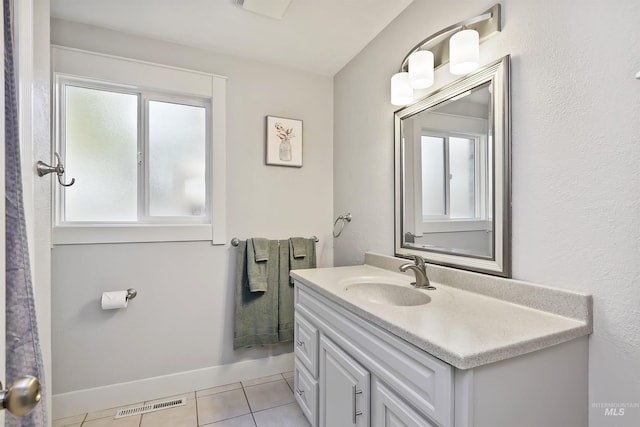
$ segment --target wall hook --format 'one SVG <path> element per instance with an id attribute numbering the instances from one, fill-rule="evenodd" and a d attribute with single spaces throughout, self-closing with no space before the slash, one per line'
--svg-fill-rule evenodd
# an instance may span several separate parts
<path id="1" fill-rule="evenodd" d="M 37 161 L 36 168 L 37 172 L 40 177 L 44 176 L 50 173 L 56 173 L 59 182 L 61 186 L 67 187 L 72 186 L 75 182 L 75 178 L 72 178 L 71 182 L 67 184 L 63 183 L 62 177 L 65 172 L 64 166 L 61 161 L 60 155 L 56 152 L 54 153 L 57 162 L 56 166 L 51 166 L 41 161 Z"/>

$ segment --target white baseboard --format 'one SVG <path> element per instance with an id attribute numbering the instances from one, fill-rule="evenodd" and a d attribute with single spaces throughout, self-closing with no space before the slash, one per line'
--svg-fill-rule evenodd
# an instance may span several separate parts
<path id="1" fill-rule="evenodd" d="M 89 412 L 167 397 L 189 392 L 218 386 L 293 370 L 294 364 L 294 353 L 289 353 L 276 356 L 195 370 L 123 383 L 52 395 L 52 411 L 54 420 Z"/>

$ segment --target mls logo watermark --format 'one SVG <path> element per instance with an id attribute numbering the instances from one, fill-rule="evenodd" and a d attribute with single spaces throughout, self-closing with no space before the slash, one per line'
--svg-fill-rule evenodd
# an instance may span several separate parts
<path id="1" fill-rule="evenodd" d="M 640 402 L 595 402 L 591 404 L 591 408 L 598 408 L 603 410 L 603 415 L 607 417 L 624 417 L 626 412 L 628 413 L 630 409 L 636 409 L 640 408 Z"/>
<path id="2" fill-rule="evenodd" d="M 605 416 L 624 416 L 624 414 L 625 408 L 605 408 L 604 413 Z"/>

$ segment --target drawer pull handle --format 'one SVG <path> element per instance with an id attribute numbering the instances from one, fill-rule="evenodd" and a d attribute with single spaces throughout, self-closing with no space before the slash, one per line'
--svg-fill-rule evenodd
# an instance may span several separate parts
<path id="1" fill-rule="evenodd" d="M 362 411 L 357 411 L 356 408 L 356 396 L 362 394 L 362 390 L 357 390 L 357 388 L 355 384 L 353 387 L 352 385 L 352 399 L 353 415 L 352 424 L 356 424 L 357 422 L 357 416 L 363 415 Z"/>
<path id="2" fill-rule="evenodd" d="M 305 346 L 305 342 L 304 341 L 296 340 L 296 346 L 299 348 L 303 348 Z"/>
<path id="3" fill-rule="evenodd" d="M 304 390 L 302 390 L 297 387 L 296 388 L 296 393 L 301 397 L 303 397 L 304 393 Z"/>

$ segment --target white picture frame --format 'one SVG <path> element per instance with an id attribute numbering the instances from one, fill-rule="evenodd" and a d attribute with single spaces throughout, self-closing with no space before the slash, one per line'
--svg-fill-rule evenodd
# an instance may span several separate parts
<path id="1" fill-rule="evenodd" d="M 274 116 L 266 116 L 266 164 L 269 165 L 301 168 L 303 164 L 303 120 L 286 118 Z"/>

